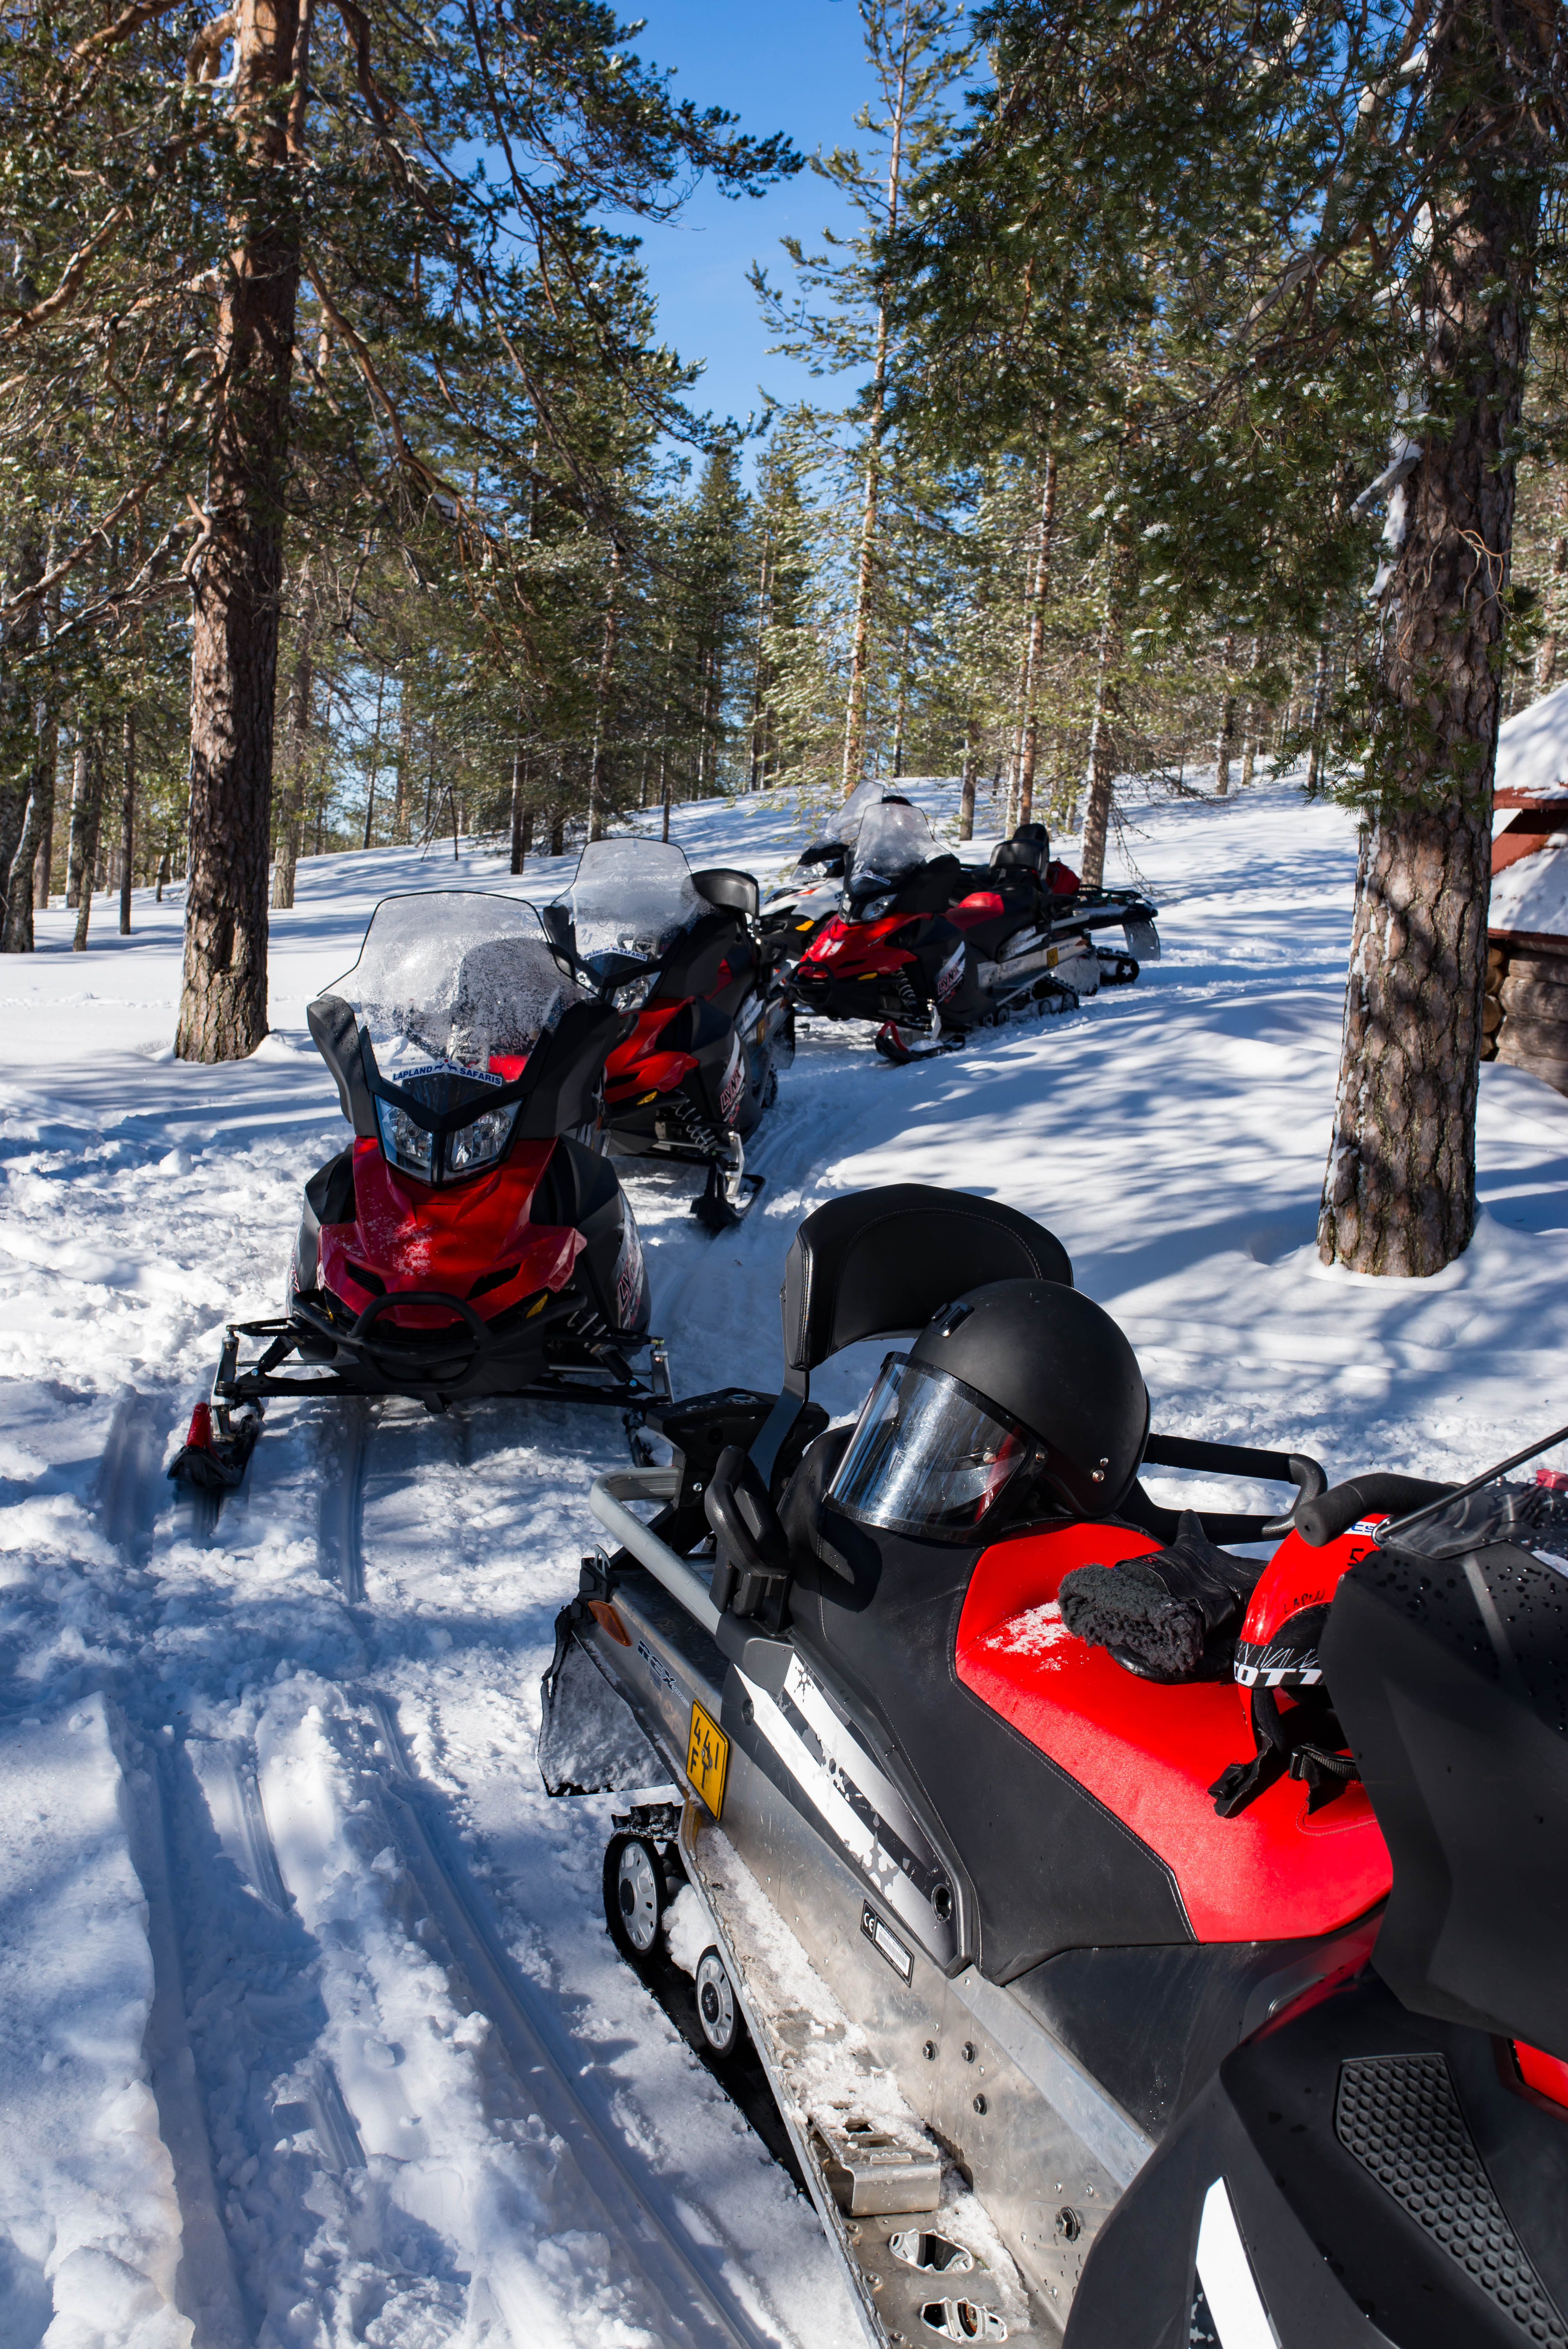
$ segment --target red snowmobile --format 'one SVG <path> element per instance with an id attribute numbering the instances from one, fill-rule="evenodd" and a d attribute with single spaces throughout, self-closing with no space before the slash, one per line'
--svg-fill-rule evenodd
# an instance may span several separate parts
<path id="1" fill-rule="evenodd" d="M 988 868 L 965 868 L 952 854 L 940 854 L 923 815 L 908 802 L 889 793 L 862 814 L 846 855 L 841 913 L 818 928 L 795 966 L 789 988 L 802 1011 L 834 1019 L 874 1019 L 878 1051 L 896 1062 L 954 1046 L 975 1030 L 1028 1010 L 1068 1010 L 1105 983 L 1131 983 L 1140 967 L 1131 946 L 1157 954 L 1156 907 L 1133 891 L 1084 891 L 1068 869 L 1052 862 L 1044 828 L 1031 825 L 999 845 Z M 1122 949 L 1096 947 L 1095 933 L 1115 926 L 1126 934 Z"/>
<path id="2" fill-rule="evenodd" d="M 1568 1806 L 1568 1496 L 1536 1486 L 1452 1489 L 1380 1475 L 1330 1490 L 1314 1461 L 1154 1434 L 1137 1360 L 1048 1233 L 1003 1206 L 908 1185 L 835 1200 L 802 1224 L 785 1267 L 783 1392 L 697 1397 L 659 1413 L 672 1464 L 596 1480 L 590 1503 L 618 1547 L 586 1565 L 546 1681 L 540 1763 L 552 1791 L 672 1786 L 621 1817 L 605 1858 L 606 1919 L 622 1948 L 655 1970 L 666 1904 L 681 1901 L 679 1947 L 703 1949 L 687 1997 L 719 2073 L 749 2036 L 873 2344 L 1061 2336 L 1071 2349 L 1488 2349 L 1568 2337 L 1568 2025 L 1561 1989 L 1568 1888 L 1559 1852 Z M 1295 1485 L 1285 1518 L 1162 1509 L 1140 1482 L 1148 1465 Z M 853 1426 L 825 1428 L 810 1371 L 849 1343 L 904 1330 Z M 1277 1543 L 1267 1562 L 1225 1546 Z"/>
<path id="3" fill-rule="evenodd" d="M 579 974 L 617 1009 L 635 1014 L 634 1027 L 611 1051 L 605 1067 L 603 1125 L 611 1150 L 621 1156 L 648 1157 L 707 1167 L 707 1185 L 691 1212 L 715 1233 L 739 1221 L 762 1186 L 762 1177 L 746 1173 L 744 1143 L 778 1095 L 778 1062 L 791 1052 L 789 1009 L 757 935 L 758 885 L 751 874 L 723 868 L 692 873 L 679 847 L 634 836 L 593 843 L 583 851 L 568 900 L 544 911 L 552 937 Z"/>
<path id="4" fill-rule="evenodd" d="M 282 1318 L 230 1326 L 211 1393 L 170 1474 L 211 1490 L 237 1485 L 260 1431 L 265 1399 L 281 1394 L 410 1395 L 438 1411 L 459 1398 L 494 1395 L 593 1401 L 634 1409 L 669 1392 L 661 1343 L 649 1336 L 649 1286 L 635 1220 L 611 1166 L 593 1146 L 605 1059 L 630 1026 L 630 1016 L 593 998 L 563 974 L 533 907 L 499 894 L 439 890 L 386 899 L 375 911 L 356 965 L 307 1010 L 311 1033 L 335 1079 L 355 1139 L 308 1179 Z M 650 1372 L 640 1376 L 629 1358 L 652 1349 Z M 241 1363 L 245 1340 L 263 1341 L 259 1358 Z"/>

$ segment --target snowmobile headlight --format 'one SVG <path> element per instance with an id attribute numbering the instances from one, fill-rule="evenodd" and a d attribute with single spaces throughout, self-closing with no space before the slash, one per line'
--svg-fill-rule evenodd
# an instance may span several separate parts
<path id="1" fill-rule="evenodd" d="M 402 1107 L 377 1095 L 376 1106 L 383 1150 L 390 1164 L 425 1182 L 432 1180 L 434 1139 L 429 1130 L 414 1120 Z"/>
<path id="2" fill-rule="evenodd" d="M 658 974 L 654 970 L 626 982 L 614 990 L 611 999 L 614 1009 L 622 1011 L 640 1009 L 651 993 Z"/>
<path id="3" fill-rule="evenodd" d="M 861 918 L 867 920 L 878 918 L 886 914 L 892 907 L 897 891 L 892 891 L 866 902 L 860 909 Z"/>
<path id="4" fill-rule="evenodd" d="M 498 1160 L 507 1146 L 517 1118 L 519 1104 L 515 1102 L 485 1112 L 470 1123 L 448 1134 L 445 1144 L 445 1171 L 449 1177 L 468 1174 Z"/>

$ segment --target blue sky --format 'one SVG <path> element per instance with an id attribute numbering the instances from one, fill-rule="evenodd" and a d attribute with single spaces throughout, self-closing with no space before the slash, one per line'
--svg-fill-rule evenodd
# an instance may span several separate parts
<path id="1" fill-rule="evenodd" d="M 846 225 L 835 190 L 809 169 L 753 202 L 732 202 L 701 188 L 677 222 L 645 231 L 642 254 L 659 304 L 659 332 L 686 358 L 707 362 L 693 405 L 741 418 L 759 407 L 758 384 L 781 399 L 847 400 L 856 387 L 852 374 L 837 383 L 811 377 L 804 366 L 768 355 L 768 337 L 745 274 L 754 258 L 789 284 L 790 272 L 778 239 L 790 233 L 811 244 L 825 224 Z M 674 94 L 703 106 L 720 104 L 738 113 L 748 132 L 784 131 L 802 152 L 855 143 L 854 115 L 871 94 L 857 9 L 849 0 L 646 0 L 646 27 L 633 46 L 644 61 L 676 67 Z"/>

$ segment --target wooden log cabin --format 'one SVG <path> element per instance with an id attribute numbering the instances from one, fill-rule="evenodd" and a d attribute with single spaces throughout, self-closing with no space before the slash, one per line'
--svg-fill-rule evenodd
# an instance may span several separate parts
<path id="1" fill-rule="evenodd" d="M 1568 1095 L 1568 688 L 1560 688 L 1508 721 L 1500 731 L 1489 921 L 1483 1057 L 1518 1065 Z"/>

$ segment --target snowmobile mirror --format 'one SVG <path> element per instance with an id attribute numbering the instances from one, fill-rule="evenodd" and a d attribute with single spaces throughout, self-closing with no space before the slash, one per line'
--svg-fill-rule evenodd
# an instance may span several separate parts
<path id="1" fill-rule="evenodd" d="M 356 1136 L 374 1139 L 377 1131 L 374 1103 L 365 1072 L 357 1018 L 352 1004 L 340 996 L 325 996 L 309 1004 L 306 1014 L 310 1032 L 337 1086 L 342 1112 Z"/>
<path id="2" fill-rule="evenodd" d="M 789 1542 L 758 1466 L 739 1446 L 731 1444 L 721 1453 L 705 1495 L 705 1512 L 718 1548 L 710 1594 L 717 1607 L 744 1618 L 765 1612 L 777 1619 L 789 1582 Z"/>
<path id="3" fill-rule="evenodd" d="M 734 868 L 716 868 L 694 873 L 691 877 L 693 885 L 700 895 L 714 908 L 738 913 L 749 921 L 757 917 L 760 904 L 758 885 L 754 875 Z"/>

